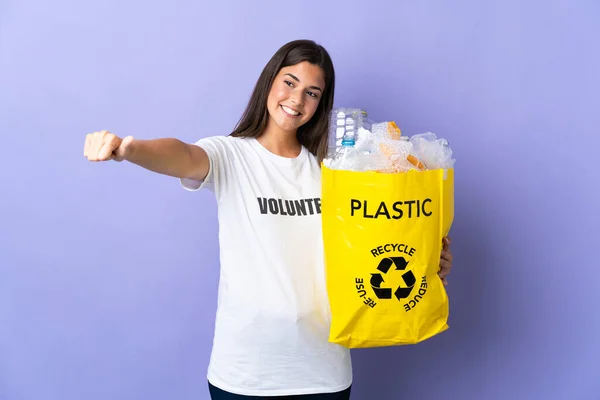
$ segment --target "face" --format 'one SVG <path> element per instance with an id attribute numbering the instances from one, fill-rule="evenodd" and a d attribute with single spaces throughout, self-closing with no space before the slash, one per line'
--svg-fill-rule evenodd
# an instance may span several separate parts
<path id="1" fill-rule="evenodd" d="M 295 133 L 299 127 L 308 122 L 316 111 L 325 88 L 324 72 L 320 67 L 307 62 L 302 62 L 295 65 L 282 68 L 273 82 L 267 101 L 267 107 L 269 114 L 269 123 L 275 123 L 282 131 Z"/>

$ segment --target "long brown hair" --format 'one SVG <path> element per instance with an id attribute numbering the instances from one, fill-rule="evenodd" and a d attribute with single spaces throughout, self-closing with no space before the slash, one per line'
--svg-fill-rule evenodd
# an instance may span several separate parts
<path id="1" fill-rule="evenodd" d="M 258 137 L 263 133 L 267 125 L 268 120 L 267 99 L 275 78 L 282 68 L 306 61 L 321 68 L 325 76 L 325 87 L 317 109 L 312 118 L 298 129 L 297 136 L 299 143 L 306 147 L 321 162 L 327 153 L 329 120 L 329 115 L 332 109 L 334 101 L 335 75 L 333 64 L 328 52 L 320 45 L 310 40 L 296 40 L 286 44 L 279 49 L 265 66 L 255 86 L 247 106 L 235 129 L 230 135 L 236 137 Z"/>

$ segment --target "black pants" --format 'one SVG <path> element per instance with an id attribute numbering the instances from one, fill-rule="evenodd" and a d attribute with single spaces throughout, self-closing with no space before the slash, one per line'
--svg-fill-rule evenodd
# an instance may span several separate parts
<path id="1" fill-rule="evenodd" d="M 259 396 L 248 396 L 233 394 L 222 390 L 209 383 L 209 391 L 212 400 L 249 400 L 272 399 L 301 400 L 350 400 L 350 395 L 351 387 L 350 387 L 343 391 L 334 393 L 316 394 L 304 395 L 282 396 L 265 397 Z"/>

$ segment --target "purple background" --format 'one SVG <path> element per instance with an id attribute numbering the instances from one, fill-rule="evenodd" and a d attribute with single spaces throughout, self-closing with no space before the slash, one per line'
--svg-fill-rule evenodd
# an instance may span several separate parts
<path id="1" fill-rule="evenodd" d="M 208 399 L 205 376 L 211 344 L 216 300 L 218 260 L 216 206 L 210 191 L 191 194 L 179 188 L 178 180 L 153 174 L 126 163 L 88 164 L 82 154 L 85 133 L 103 129 L 140 138 L 171 136 L 187 141 L 229 133 L 241 114 L 260 71 L 276 49 L 292 38 L 314 38 L 329 49 L 338 72 L 336 106 L 366 108 L 375 120 L 394 119 L 408 135 L 430 130 L 448 139 L 456 155 L 456 217 L 452 232 L 455 267 L 450 279 L 451 330 L 420 345 L 354 351 L 354 399 L 600 399 L 600 345 L 599 180 L 595 172 L 599 158 L 600 94 L 600 5 L 599 1 L 445 0 L 342 2 L 225 2 L 67 1 L 5 1 L 0 2 L 0 126 L 2 151 L 0 177 L 0 400 Z"/>

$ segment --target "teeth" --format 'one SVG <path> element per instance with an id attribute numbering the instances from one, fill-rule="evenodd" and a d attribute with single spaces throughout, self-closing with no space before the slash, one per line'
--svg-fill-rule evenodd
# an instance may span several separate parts
<path id="1" fill-rule="evenodd" d="M 287 113 L 293 116 L 295 116 L 299 115 L 299 113 L 295 111 L 288 107 L 284 106 L 282 106 L 283 110 Z"/>

